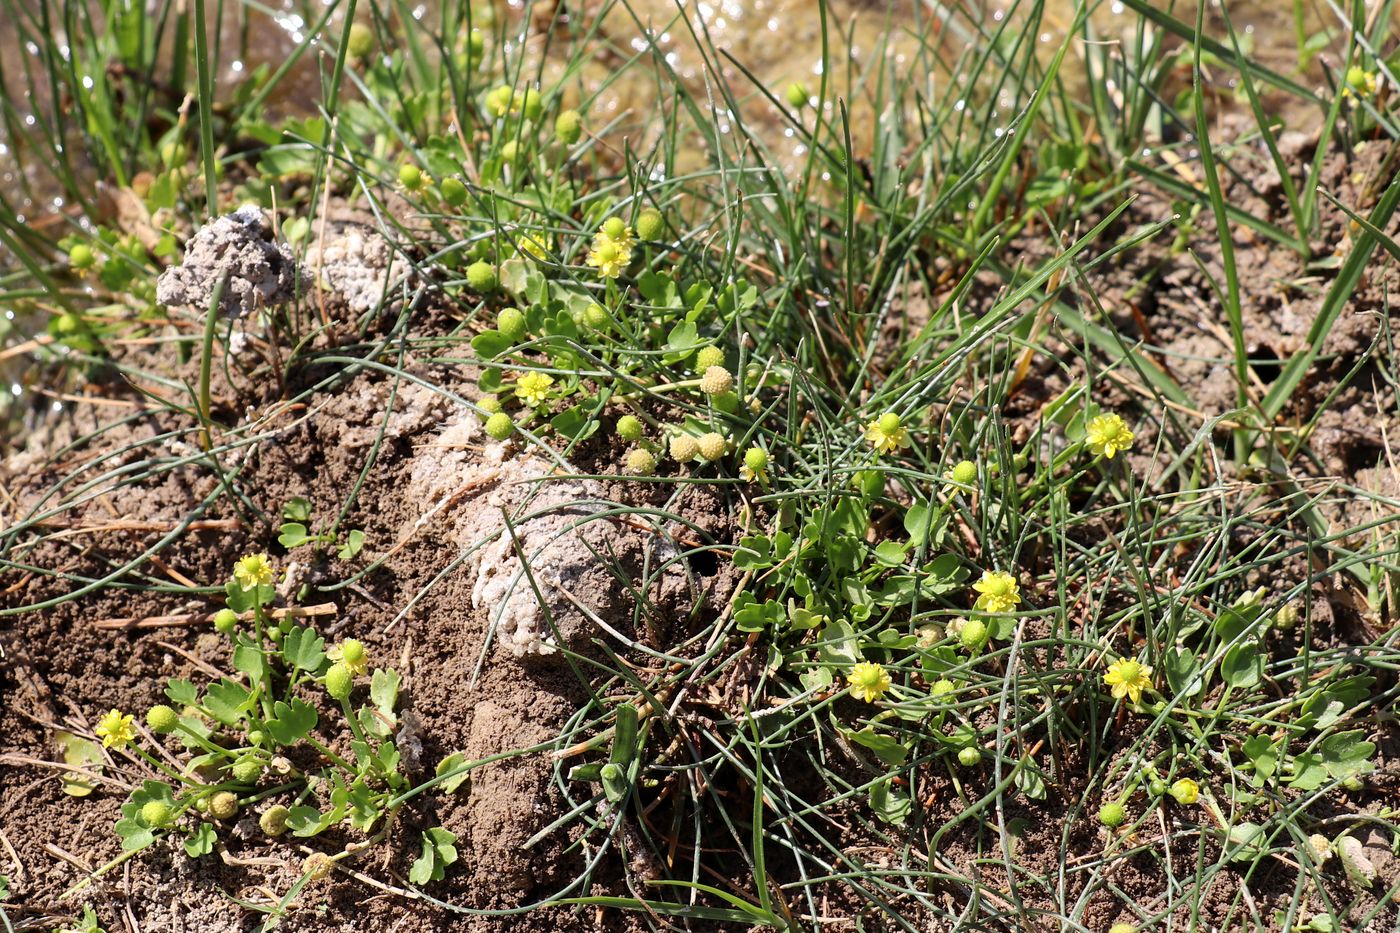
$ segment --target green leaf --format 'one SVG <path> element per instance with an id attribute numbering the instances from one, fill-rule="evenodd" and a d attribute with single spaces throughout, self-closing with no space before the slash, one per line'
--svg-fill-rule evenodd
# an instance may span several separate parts
<path id="1" fill-rule="evenodd" d="M 917 502 L 906 511 L 903 521 L 904 528 L 910 539 L 911 546 L 918 547 L 924 544 L 928 539 L 935 513 L 927 502 Z"/>
<path id="2" fill-rule="evenodd" d="M 265 681 L 269 673 L 264 653 L 250 642 L 243 640 L 240 644 L 236 645 L 233 652 L 233 665 L 236 670 L 246 675 L 251 683 L 261 683 Z"/>
<path id="3" fill-rule="evenodd" d="M 167 682 L 165 694 L 177 708 L 181 708 L 198 705 L 198 690 L 190 680 L 174 679 Z"/>
<path id="4" fill-rule="evenodd" d="M 1020 767 L 1015 771 L 1015 782 L 1018 789 L 1028 798 L 1038 800 L 1044 800 L 1047 796 L 1047 790 L 1044 773 L 1030 756 L 1023 759 Z"/>
<path id="5" fill-rule="evenodd" d="M 313 807 L 301 805 L 290 807 L 286 825 L 293 835 L 302 838 L 311 838 L 341 820 L 343 812 L 339 807 L 325 814 Z"/>
<path id="6" fill-rule="evenodd" d="M 217 683 L 208 686 L 203 707 L 214 718 L 225 725 L 233 726 L 239 724 L 252 704 L 252 695 L 250 691 L 234 681 L 224 678 Z"/>
<path id="7" fill-rule="evenodd" d="M 183 843 L 184 850 L 190 857 L 195 858 L 208 854 L 213 851 L 217 838 L 216 830 L 208 823 L 200 823 L 196 829 Z"/>
<path id="8" fill-rule="evenodd" d="M 1375 744 L 1364 740 L 1364 734 L 1360 729 L 1332 735 L 1323 740 L 1317 749 L 1323 766 L 1332 777 L 1339 780 L 1369 772 L 1372 768 L 1369 760 L 1376 748 Z"/>
<path id="9" fill-rule="evenodd" d="M 1220 671 L 1225 682 L 1235 688 L 1246 689 L 1257 685 L 1262 678 L 1265 660 L 1257 645 L 1251 642 L 1234 646 L 1226 653 L 1221 663 Z"/>
<path id="10" fill-rule="evenodd" d="M 364 545 L 366 537 L 364 532 L 359 529 L 350 529 L 347 534 L 346 542 L 338 549 L 337 556 L 342 560 L 351 560 L 360 553 Z"/>
<path id="11" fill-rule="evenodd" d="M 841 729 L 846 738 L 870 750 L 887 766 L 897 767 L 905 761 L 909 751 L 908 747 L 889 736 L 875 731 L 873 727 L 868 726 L 860 730 Z"/>
<path id="12" fill-rule="evenodd" d="M 456 835 L 441 827 L 436 827 L 422 833 L 422 854 L 413 864 L 409 873 L 409 881 L 420 886 L 443 879 L 446 867 L 458 861 L 458 854 L 455 845 Z"/>
<path id="13" fill-rule="evenodd" d="M 597 431 L 599 427 L 599 422 L 586 416 L 580 406 L 573 406 L 563 411 L 551 418 L 550 424 L 558 434 L 575 441 L 582 441 Z"/>
<path id="14" fill-rule="evenodd" d="M 1322 731 L 1337 723 L 1351 711 L 1369 699 L 1376 678 L 1369 676 L 1359 676 L 1344 679 L 1312 692 L 1304 702 L 1295 724 L 1302 727 Z"/>
<path id="15" fill-rule="evenodd" d="M 274 717 L 266 722 L 267 731 L 280 745 L 289 746 L 303 738 L 318 724 L 318 714 L 314 708 L 297 698 L 292 698 L 290 702 L 277 701 L 273 706 Z"/>
<path id="16" fill-rule="evenodd" d="M 319 671 L 326 658 L 324 650 L 325 642 L 312 628 L 294 627 L 285 634 L 281 654 L 288 664 L 296 668 L 313 673 Z"/>
<path id="17" fill-rule="evenodd" d="M 504 353 L 514 346 L 514 342 L 504 334 L 499 331 L 493 329 L 482 332 L 472 339 L 471 345 L 476 354 L 483 359 L 491 359 Z"/>
<path id="18" fill-rule="evenodd" d="M 872 811 L 882 820 L 893 825 L 903 825 L 912 809 L 912 802 L 907 794 L 894 788 L 891 779 L 887 778 L 871 785 L 869 793 L 869 804 Z"/>
<path id="19" fill-rule="evenodd" d="M 906 551 L 904 545 L 891 540 L 885 540 L 876 546 L 873 553 L 876 562 L 882 566 L 891 568 L 902 566 L 906 558 Z"/>
<path id="20" fill-rule="evenodd" d="M 1195 653 L 1183 647 L 1173 647 L 1164 654 L 1163 671 L 1174 694 L 1184 697 L 1191 697 L 1200 693 L 1204 685 L 1204 678 L 1200 677 L 1200 665 Z"/>
<path id="21" fill-rule="evenodd" d="M 1262 735 L 1255 735 L 1245 742 L 1242 749 L 1247 758 L 1251 761 L 1254 773 L 1252 781 L 1255 787 L 1260 786 L 1272 776 L 1276 769 L 1280 752 L 1279 747 L 1269 737 Z"/>
<path id="22" fill-rule="evenodd" d="M 290 550 L 306 543 L 310 540 L 309 532 L 305 525 L 299 522 L 290 522 L 281 525 L 278 541 L 282 546 Z"/>
<path id="23" fill-rule="evenodd" d="M 1287 782 L 1292 787 L 1305 792 L 1316 790 L 1323 786 L 1328 780 L 1328 772 L 1322 761 L 1321 757 L 1312 753 L 1304 753 L 1294 757 L 1291 763 L 1292 773 Z"/>
<path id="24" fill-rule="evenodd" d="M 465 766 L 467 760 L 464 754 L 460 752 L 454 752 L 441 760 L 436 769 L 435 774 L 438 778 Z M 448 794 L 456 793 L 460 788 L 470 777 L 470 771 L 464 770 L 452 777 L 448 778 L 438 785 Z"/>

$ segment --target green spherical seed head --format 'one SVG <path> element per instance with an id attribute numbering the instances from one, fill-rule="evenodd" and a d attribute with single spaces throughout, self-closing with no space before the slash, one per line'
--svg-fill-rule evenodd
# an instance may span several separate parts
<path id="1" fill-rule="evenodd" d="M 78 332 L 81 328 L 81 320 L 78 315 L 71 312 L 64 312 L 57 317 L 54 322 L 54 328 L 57 333 L 61 335 L 70 335 Z"/>
<path id="2" fill-rule="evenodd" d="M 260 816 L 259 825 L 264 833 L 273 837 L 279 836 L 286 831 L 288 818 L 290 813 L 289 808 L 279 804 L 269 808 Z"/>
<path id="3" fill-rule="evenodd" d="M 888 412 L 880 416 L 877 423 L 880 430 L 887 435 L 892 435 L 899 431 L 902 425 L 902 418 L 896 413 L 892 412 Z"/>
<path id="4" fill-rule="evenodd" d="M 498 277 L 494 265 L 482 259 L 469 265 L 466 271 L 466 277 L 468 285 L 473 291 L 484 294 L 495 291 L 498 285 Z"/>
<path id="5" fill-rule="evenodd" d="M 657 241 L 664 232 L 664 218 L 658 209 L 648 208 L 638 216 L 636 227 L 638 237 L 645 241 Z"/>
<path id="6" fill-rule="evenodd" d="M 613 217 L 604 222 L 601 229 L 602 233 L 609 238 L 615 240 L 622 239 L 626 234 L 626 224 L 621 218 Z"/>
<path id="7" fill-rule="evenodd" d="M 632 415 L 624 415 L 617 420 L 615 428 L 617 436 L 626 441 L 635 442 L 643 436 L 644 428 L 640 419 Z"/>
<path id="8" fill-rule="evenodd" d="M 701 456 L 708 461 L 715 461 L 721 459 L 727 451 L 727 442 L 723 435 L 716 432 L 710 432 L 701 436 L 698 440 L 698 449 Z"/>
<path id="9" fill-rule="evenodd" d="M 260 730 L 252 730 L 247 735 L 249 745 L 255 747 L 261 747 L 266 742 L 266 734 Z"/>
<path id="10" fill-rule="evenodd" d="M 794 108 L 800 108 L 807 105 L 810 98 L 810 92 L 803 83 L 794 81 L 788 84 L 785 90 L 785 97 L 790 106 Z"/>
<path id="11" fill-rule="evenodd" d="M 526 335 L 528 326 L 525 314 L 519 308 L 509 307 L 504 309 L 498 314 L 495 328 L 512 341 L 518 342 Z"/>
<path id="12" fill-rule="evenodd" d="M 500 151 L 501 156 L 504 161 L 510 163 L 515 162 L 519 153 L 519 146 L 517 140 L 511 139 L 502 144 Z"/>
<path id="13" fill-rule="evenodd" d="M 1098 819 L 1106 827 L 1115 828 L 1123 824 L 1126 818 L 1126 811 L 1122 804 L 1114 802 L 1105 804 L 1101 807 L 1098 813 Z"/>
<path id="14" fill-rule="evenodd" d="M 229 820 L 235 818 L 240 810 L 237 796 L 231 792 L 221 791 L 212 795 L 209 799 L 209 814 L 219 820 Z"/>
<path id="15" fill-rule="evenodd" d="M 168 734 L 174 731 L 179 723 L 179 717 L 176 711 L 168 705 L 161 704 L 151 707 L 146 716 L 147 726 L 154 732 L 160 734 Z"/>
<path id="16" fill-rule="evenodd" d="M 486 106 L 492 115 L 499 117 L 505 115 L 511 108 L 511 104 L 514 96 L 513 91 L 508 87 L 503 85 L 495 88 L 486 95 L 485 102 Z"/>
<path id="17" fill-rule="evenodd" d="M 990 633 L 985 622 L 977 619 L 971 619 L 966 622 L 959 633 L 959 640 L 961 645 L 968 650 L 978 650 L 985 646 L 990 637 Z"/>
<path id="18" fill-rule="evenodd" d="M 340 644 L 341 657 L 348 664 L 353 665 L 358 664 L 366 658 L 366 648 L 360 640 L 351 638 L 343 640 Z"/>
<path id="19" fill-rule="evenodd" d="M 497 412 L 488 418 L 485 425 L 486 432 L 493 440 L 503 441 L 511 437 L 515 430 L 514 422 L 509 415 L 504 412 Z"/>
<path id="20" fill-rule="evenodd" d="M 472 29 L 468 37 L 468 50 L 470 55 L 474 58 L 479 58 L 484 51 L 485 43 L 484 34 L 478 29 Z"/>
<path id="21" fill-rule="evenodd" d="M 740 405 L 740 401 L 738 395 L 731 391 L 718 394 L 711 397 L 711 403 L 718 409 L 731 414 L 737 412 Z"/>
<path id="22" fill-rule="evenodd" d="M 744 461 L 749 470 L 756 474 L 763 473 L 767 468 L 769 461 L 769 457 L 766 451 L 758 447 L 751 447 L 745 452 Z"/>
<path id="23" fill-rule="evenodd" d="M 263 772 L 264 766 L 261 761 L 253 757 L 246 757 L 235 762 L 229 770 L 236 781 L 245 784 L 256 784 Z"/>
<path id="24" fill-rule="evenodd" d="M 398 179 L 401 186 L 410 191 L 416 191 L 422 188 L 424 184 L 424 178 L 422 172 L 417 166 L 410 163 L 404 163 L 398 171 Z"/>
<path id="25" fill-rule="evenodd" d="M 467 187 L 457 178 L 449 177 L 442 180 L 439 186 L 440 193 L 445 203 L 454 207 L 460 206 L 466 202 L 468 195 Z"/>
<path id="26" fill-rule="evenodd" d="M 520 108 L 525 118 L 530 121 L 538 121 L 542 115 L 544 107 L 543 98 L 539 92 L 532 88 L 527 88 L 523 91 Z"/>
<path id="27" fill-rule="evenodd" d="M 982 755 L 979 749 L 970 746 L 960 749 L 957 756 L 960 763 L 967 767 L 971 767 L 981 763 Z"/>
<path id="28" fill-rule="evenodd" d="M 347 42 L 347 51 L 352 58 L 361 59 L 367 57 L 374 49 L 374 33 L 368 25 L 360 22 L 354 22 L 350 27 Z"/>
<path id="29" fill-rule="evenodd" d="M 236 629 L 239 617 L 233 610 L 226 608 L 218 611 L 214 617 L 214 626 L 216 630 L 223 634 L 230 634 Z"/>
<path id="30" fill-rule="evenodd" d="M 715 346 L 707 346 L 700 349 L 696 354 L 694 361 L 695 372 L 703 373 L 711 367 L 724 365 L 725 358 L 723 350 Z"/>
<path id="31" fill-rule="evenodd" d="M 95 265 L 96 257 L 92 249 L 88 245 L 79 243 L 71 247 L 68 253 L 68 260 L 71 267 L 80 270 L 85 270 Z"/>
<path id="32" fill-rule="evenodd" d="M 151 800 L 144 804 L 139 812 L 143 822 L 152 827 L 164 827 L 170 823 L 173 815 L 170 805 L 161 800 Z"/>
<path id="33" fill-rule="evenodd" d="M 565 110 L 556 117 L 554 128 L 555 136 L 560 142 L 566 145 L 573 145 L 581 138 L 582 130 L 581 115 L 575 110 Z"/>
<path id="34" fill-rule="evenodd" d="M 932 696 L 937 697 L 951 694 L 956 688 L 955 683 L 947 678 L 936 680 L 929 690 Z"/>
<path id="35" fill-rule="evenodd" d="M 344 700 L 350 696 L 353 680 L 353 675 L 347 666 L 342 663 L 336 663 L 329 668 L 325 676 L 325 686 L 328 693 L 333 699 Z"/>
<path id="36" fill-rule="evenodd" d="M 685 433 L 672 438 L 669 445 L 670 456 L 683 463 L 693 460 L 699 452 L 699 446 L 695 438 Z"/>
<path id="37" fill-rule="evenodd" d="M 969 460 L 963 460 L 958 463 L 952 468 L 951 477 L 954 482 L 965 485 L 971 485 L 977 480 L 977 467 L 975 463 Z"/>
<path id="38" fill-rule="evenodd" d="M 591 304 L 583 311 L 583 321 L 591 330 L 600 331 L 608 327 L 612 321 L 611 317 L 601 305 Z"/>
<path id="39" fill-rule="evenodd" d="M 1343 779 L 1341 783 L 1342 787 L 1346 790 L 1354 793 L 1363 790 L 1365 786 L 1364 781 L 1358 776 L 1352 775 Z"/>
<path id="40" fill-rule="evenodd" d="M 1167 785 L 1161 778 L 1154 778 L 1149 782 L 1148 789 L 1150 794 L 1154 796 L 1161 796 L 1167 792 Z"/>
<path id="41" fill-rule="evenodd" d="M 497 396 L 493 394 L 489 394 L 483 396 L 477 400 L 477 407 L 488 416 L 500 412 L 502 408 L 501 402 Z"/>
<path id="42" fill-rule="evenodd" d="M 626 466 L 629 472 L 640 475 L 652 474 L 655 470 L 656 464 L 655 456 L 646 449 L 639 448 L 631 451 L 628 455 L 626 461 Z"/>
<path id="43" fill-rule="evenodd" d="M 704 371 L 700 380 L 701 391 L 707 395 L 713 396 L 729 392 L 734 386 L 734 377 L 730 372 L 721 366 L 710 366 Z"/>

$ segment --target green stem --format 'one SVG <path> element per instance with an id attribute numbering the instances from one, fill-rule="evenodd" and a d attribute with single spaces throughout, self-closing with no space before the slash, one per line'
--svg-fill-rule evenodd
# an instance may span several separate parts
<path id="1" fill-rule="evenodd" d="M 212 412 L 211 385 L 214 338 L 219 318 L 219 311 L 227 282 L 227 274 L 216 282 L 212 292 L 203 334 L 202 351 L 200 362 L 198 412 L 201 424 L 201 441 L 202 447 L 206 452 L 212 448 Z"/>

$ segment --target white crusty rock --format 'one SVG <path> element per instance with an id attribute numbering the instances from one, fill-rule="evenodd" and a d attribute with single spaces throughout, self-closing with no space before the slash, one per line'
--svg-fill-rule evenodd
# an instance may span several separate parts
<path id="1" fill-rule="evenodd" d="M 259 309 L 283 304 L 294 299 L 299 289 L 306 288 L 306 281 L 287 246 L 274 241 L 273 232 L 261 209 L 250 206 L 218 218 L 205 225 L 187 244 L 182 265 L 164 270 L 157 282 L 157 300 L 165 306 L 190 306 L 201 311 L 208 309 L 217 282 L 226 275 L 228 280 L 220 305 L 220 311 L 227 316 L 243 317 Z"/>

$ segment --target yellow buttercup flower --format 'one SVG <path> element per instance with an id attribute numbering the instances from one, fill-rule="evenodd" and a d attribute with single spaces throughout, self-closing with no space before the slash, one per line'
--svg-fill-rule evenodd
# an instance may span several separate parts
<path id="1" fill-rule="evenodd" d="M 327 657 L 333 661 L 342 663 L 354 676 L 361 676 L 368 672 L 369 660 L 368 655 L 363 643 L 356 639 L 346 639 L 326 651 Z"/>
<path id="2" fill-rule="evenodd" d="M 636 241 L 632 228 L 619 218 L 611 218 L 603 224 L 593 238 L 593 249 L 596 250 L 608 243 L 615 245 L 621 251 L 630 255 Z"/>
<path id="3" fill-rule="evenodd" d="M 95 729 L 95 733 L 102 741 L 103 746 L 109 748 L 122 748 L 129 744 L 136 738 L 133 715 L 123 715 L 118 709 L 112 709 L 102 717 Z"/>
<path id="4" fill-rule="evenodd" d="M 984 571 L 980 580 L 973 584 L 973 588 L 979 595 L 973 608 L 993 613 L 1011 612 L 1021 601 L 1017 581 L 1011 574 L 997 571 Z"/>
<path id="5" fill-rule="evenodd" d="M 624 249 L 615 242 L 610 240 L 599 242 L 595 239 L 595 243 L 587 259 L 587 264 L 596 269 L 601 277 L 614 279 L 620 276 L 630 263 L 631 259 L 630 249 Z"/>
<path id="6" fill-rule="evenodd" d="M 859 662 L 853 666 L 847 676 L 852 696 L 865 701 L 873 703 L 891 688 L 891 677 L 881 665 L 870 662 Z"/>
<path id="7" fill-rule="evenodd" d="M 1151 668 L 1134 659 L 1120 659 L 1111 663 L 1104 677 L 1104 683 L 1111 688 L 1112 696 L 1116 699 L 1121 699 L 1126 696 L 1134 703 L 1139 702 L 1143 691 L 1151 688 Z"/>
<path id="8" fill-rule="evenodd" d="M 888 412 L 867 424 L 864 438 L 880 453 L 891 453 L 900 448 L 908 447 L 910 443 L 907 430 L 902 424 L 902 420 L 897 413 Z"/>
<path id="9" fill-rule="evenodd" d="M 272 584 L 275 579 L 275 570 L 266 553 L 260 553 L 246 556 L 236 562 L 233 573 L 234 579 L 243 590 L 250 590 L 259 586 Z"/>
<path id="10" fill-rule="evenodd" d="M 519 377 L 516 382 L 515 389 L 516 396 L 528 406 L 537 407 L 545 403 L 548 398 L 548 390 L 554 384 L 554 379 L 545 373 L 537 372 L 527 372 Z"/>
<path id="11" fill-rule="evenodd" d="M 522 235 L 517 241 L 519 248 L 534 259 L 544 261 L 548 259 L 548 245 L 542 237 L 536 234 L 531 233 Z"/>
<path id="12" fill-rule="evenodd" d="M 1133 444 L 1134 436 L 1120 416 L 1113 413 L 1098 416 L 1090 420 L 1086 426 L 1086 443 L 1093 454 L 1103 456 L 1111 460 L 1118 452 L 1128 450 Z"/>
<path id="13" fill-rule="evenodd" d="M 1182 778 L 1173 783 L 1169 789 L 1170 794 L 1180 805 L 1191 805 L 1197 802 L 1199 795 L 1199 784 L 1193 780 L 1188 778 Z"/>

